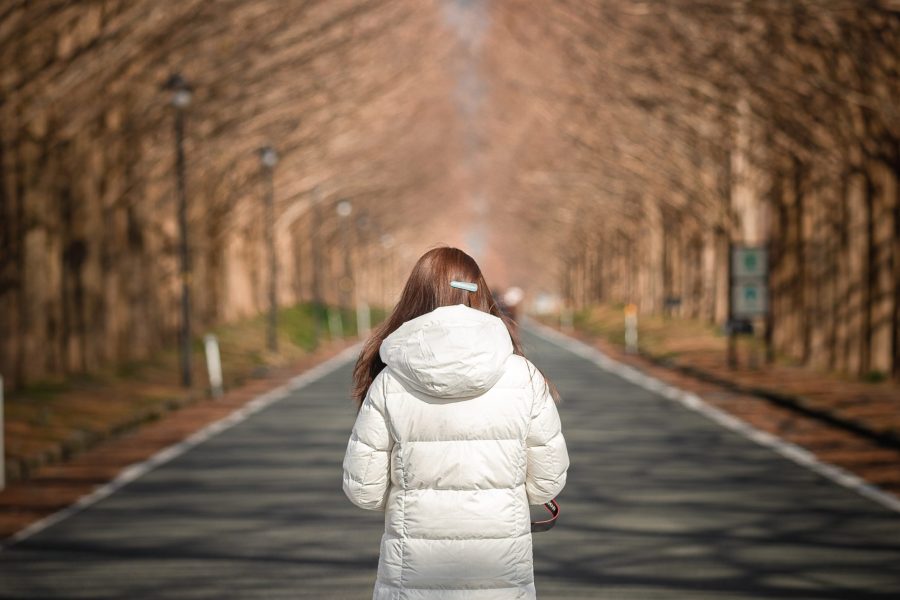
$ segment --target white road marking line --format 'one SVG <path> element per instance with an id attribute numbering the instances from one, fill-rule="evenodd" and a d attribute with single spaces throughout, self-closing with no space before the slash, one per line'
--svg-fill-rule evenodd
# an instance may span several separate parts
<path id="1" fill-rule="evenodd" d="M 648 390 L 674 401 L 696 412 L 758 444 L 772 450 L 795 463 L 802 466 L 891 510 L 900 512 L 900 498 L 868 482 L 840 467 L 822 461 L 806 449 L 761 430 L 734 416 L 709 404 L 696 394 L 674 387 L 615 360 L 598 350 L 529 318 L 524 324 L 544 339 L 588 360 L 605 370 Z"/>
<path id="2" fill-rule="evenodd" d="M 98 487 L 67 507 L 29 525 L 3 540 L 0 551 L 14 545 L 80 512 L 106 498 L 143 475 L 185 453 L 213 437 L 238 424 L 255 414 L 340 367 L 359 353 L 362 343 L 357 343 L 329 359 L 292 378 L 285 384 L 261 394 L 219 420 L 209 424 L 182 440 L 159 451 L 143 461 L 131 465 L 125 468 L 111 481 Z"/>

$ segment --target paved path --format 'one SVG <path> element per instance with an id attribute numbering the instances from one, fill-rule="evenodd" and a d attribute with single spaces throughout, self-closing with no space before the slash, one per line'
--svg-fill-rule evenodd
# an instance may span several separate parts
<path id="1" fill-rule="evenodd" d="M 564 512 L 559 527 L 534 539 L 540 598 L 664 599 L 867 599 L 900 597 L 900 517 L 671 402 L 602 371 L 588 361 L 530 334 L 525 335 L 530 357 L 556 381 L 564 398 L 561 412 L 573 463 L 567 488 L 560 498 Z M 379 515 L 354 509 L 340 491 L 340 464 L 354 414 L 346 400 L 351 366 L 346 365 L 143 477 L 98 504 L 0 553 L 0 598 L 266 598 L 370 598 L 382 525 Z"/>

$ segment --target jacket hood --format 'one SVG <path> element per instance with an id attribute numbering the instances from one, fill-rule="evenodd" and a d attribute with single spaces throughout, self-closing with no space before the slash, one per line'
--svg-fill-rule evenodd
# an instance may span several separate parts
<path id="1" fill-rule="evenodd" d="M 433 397 L 448 398 L 460 398 L 477 396 L 489 390 L 502 376 L 504 364 L 513 351 L 510 335 L 503 321 L 496 316 L 459 304 L 441 307 L 404 323 L 384 340 L 380 348 L 380 359 L 409 387 Z"/>

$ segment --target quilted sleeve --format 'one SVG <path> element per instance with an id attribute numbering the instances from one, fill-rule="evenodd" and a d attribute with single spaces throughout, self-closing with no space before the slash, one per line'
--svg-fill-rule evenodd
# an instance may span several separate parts
<path id="1" fill-rule="evenodd" d="M 385 502 L 390 481 L 390 456 L 393 445 L 393 439 L 389 431 L 385 410 L 384 377 L 379 375 L 373 382 L 359 412 L 349 440 L 343 463 L 343 489 L 347 497 L 356 505 L 362 508 L 372 510 L 384 510 Z"/>
<path id="2" fill-rule="evenodd" d="M 541 374 L 535 370 L 536 375 L 532 380 L 532 387 L 536 392 L 532 408 L 530 425 L 526 441 L 527 451 L 526 488 L 529 504 L 536 505 L 545 503 L 556 497 L 564 487 L 569 461 L 566 445 L 561 429 L 559 414 L 549 389 Z"/>

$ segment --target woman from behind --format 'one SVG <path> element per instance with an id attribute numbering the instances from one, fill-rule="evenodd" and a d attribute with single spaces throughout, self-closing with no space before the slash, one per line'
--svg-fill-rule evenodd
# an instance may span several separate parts
<path id="1" fill-rule="evenodd" d="M 476 261 L 460 250 L 443 246 L 426 252 L 415 265 L 394 311 L 366 343 L 354 370 L 354 397 L 359 409 L 344 459 L 343 489 L 351 502 L 365 509 L 385 511 L 385 525 L 373 598 L 377 600 L 486 599 L 535 598 L 529 505 L 543 504 L 554 498 L 564 487 L 569 461 L 555 402 L 556 390 L 524 355 L 507 318 L 499 312 Z"/>

